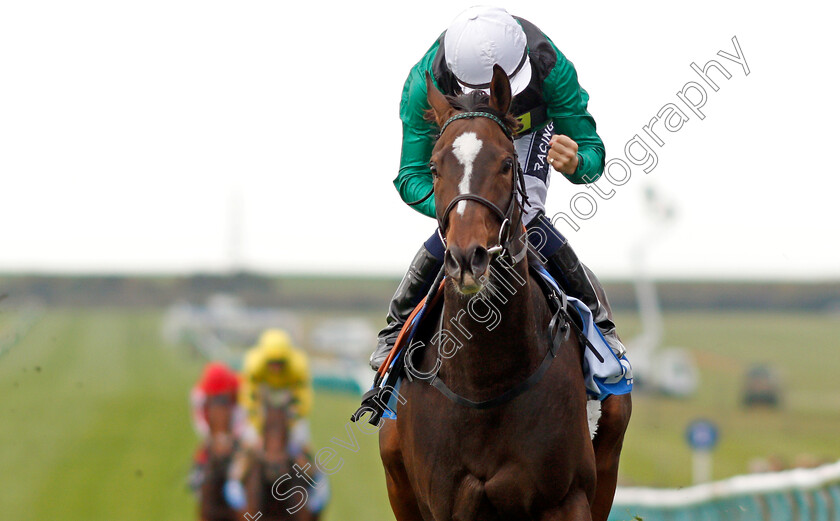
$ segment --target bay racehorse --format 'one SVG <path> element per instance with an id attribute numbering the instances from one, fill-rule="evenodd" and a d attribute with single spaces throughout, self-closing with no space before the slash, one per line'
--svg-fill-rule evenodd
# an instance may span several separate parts
<path id="1" fill-rule="evenodd" d="M 209 396 L 204 406 L 210 434 L 206 443 L 205 449 L 207 456 L 207 461 L 200 491 L 199 516 L 200 521 L 235 521 L 239 516 L 227 503 L 223 494 L 223 488 L 228 476 L 228 469 L 234 454 L 237 449 L 232 430 L 232 421 L 235 405 L 235 400 L 232 396 L 225 394 Z"/>
<path id="2" fill-rule="evenodd" d="M 305 495 L 292 493 L 295 487 L 308 487 L 306 481 L 298 476 L 293 468 L 294 460 L 288 452 L 290 431 L 289 407 L 292 397 L 288 390 L 276 390 L 263 386 L 260 390 L 263 416 L 262 443 L 260 449 L 253 456 L 244 480 L 248 506 L 247 511 L 253 516 L 257 512 L 261 513 L 261 519 L 265 521 L 313 521 L 317 519 L 305 505 L 295 508 L 299 500 L 305 500 Z"/>
<path id="3" fill-rule="evenodd" d="M 404 360 L 409 377 L 402 380 L 396 421 L 385 420 L 380 430 L 380 448 L 391 505 L 398 521 L 590 520 L 597 509 L 606 520 L 616 482 L 596 496 L 596 458 L 588 427 L 581 344 L 571 331 L 571 316 L 556 311 L 528 266 L 527 241 L 522 223 L 525 189 L 512 138 L 517 122 L 509 113 L 512 92 L 505 72 L 496 65 L 488 96 L 475 92 L 455 98 L 442 95 L 427 76 L 428 100 L 440 132 L 430 160 L 439 229 L 445 246 L 442 318 L 420 325 L 412 345 L 427 345 L 424 351 L 409 349 Z M 617 458 L 624 432 L 602 452 L 616 457 L 607 474 L 617 474 Z"/>

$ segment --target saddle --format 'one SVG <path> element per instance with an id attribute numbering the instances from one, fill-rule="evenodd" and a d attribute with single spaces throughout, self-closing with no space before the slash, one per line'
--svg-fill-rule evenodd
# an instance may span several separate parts
<path id="1" fill-rule="evenodd" d="M 530 260 L 529 265 L 531 277 L 543 290 L 552 313 L 547 332 L 550 347 L 539 367 L 529 377 L 500 395 L 485 401 L 475 402 L 453 392 L 437 375 L 437 370 L 430 374 L 420 374 L 416 371 L 407 370 L 406 363 L 410 368 L 414 358 L 423 347 L 409 350 L 420 323 L 437 320 L 442 310 L 443 268 L 439 274 L 429 293 L 418 305 L 405 324 L 390 355 L 374 378 L 372 388 L 363 395 L 361 405 L 351 417 L 351 421 L 357 421 L 367 412 L 371 413 L 368 422 L 373 425 L 378 425 L 382 418 L 396 418 L 395 392 L 402 378 L 423 381 L 434 387 L 452 401 L 464 406 L 477 409 L 489 409 L 503 404 L 522 394 L 540 381 L 556 356 L 559 345 L 567 339 L 573 329 L 578 338 L 580 345 L 589 348 L 600 361 L 605 360 L 584 334 L 584 322 L 576 307 L 569 305 L 569 299 L 545 268 L 535 260 Z"/>

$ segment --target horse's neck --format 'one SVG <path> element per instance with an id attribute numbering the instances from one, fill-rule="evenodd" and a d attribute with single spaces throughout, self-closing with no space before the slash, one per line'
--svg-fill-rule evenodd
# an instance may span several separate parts
<path id="1" fill-rule="evenodd" d="M 286 449 L 288 434 L 288 419 L 283 411 L 267 411 L 264 427 L 264 449 L 267 454 L 284 455 Z"/>
<path id="2" fill-rule="evenodd" d="M 544 317 L 546 308 L 537 294 L 541 291 L 528 276 L 527 262 L 523 261 L 514 266 L 493 264 L 488 282 L 483 291 L 471 298 L 462 295 L 450 284 L 446 285 L 443 321 L 440 342 L 449 340 L 459 347 L 452 356 L 443 360 L 440 373 L 453 388 L 491 394 L 525 378 L 536 368 L 545 353 Z"/>

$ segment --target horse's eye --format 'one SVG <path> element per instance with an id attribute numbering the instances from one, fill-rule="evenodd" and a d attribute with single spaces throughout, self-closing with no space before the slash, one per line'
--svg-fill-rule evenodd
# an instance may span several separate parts
<path id="1" fill-rule="evenodd" d="M 438 175 L 438 173 L 437 168 L 435 163 L 430 163 L 429 166 L 430 172 L 431 172 L 433 176 L 437 177 Z"/>
<path id="2" fill-rule="evenodd" d="M 509 158 L 503 162 L 502 167 L 502 173 L 507 173 L 511 171 L 513 167 L 513 159 Z"/>

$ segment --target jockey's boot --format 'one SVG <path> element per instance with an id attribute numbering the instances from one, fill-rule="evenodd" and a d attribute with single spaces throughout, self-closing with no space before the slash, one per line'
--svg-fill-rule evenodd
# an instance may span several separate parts
<path id="1" fill-rule="evenodd" d="M 611 349 L 618 358 L 623 357 L 626 352 L 626 348 L 618 337 L 611 310 L 606 294 L 600 282 L 591 270 L 581 263 L 569 244 L 566 240 L 559 249 L 549 257 L 546 266 L 550 273 L 569 295 L 582 301 L 592 311 L 594 323 L 600 330 Z"/>
<path id="2" fill-rule="evenodd" d="M 197 493 L 200 489 L 204 481 L 206 474 L 206 466 L 208 458 L 207 449 L 203 444 L 195 453 L 193 459 L 193 464 L 189 474 L 187 482 L 189 487 L 193 492 Z"/>
<path id="3" fill-rule="evenodd" d="M 205 477 L 205 464 L 194 462 L 187 479 L 188 486 L 193 493 L 198 493 L 204 483 Z"/>
<path id="4" fill-rule="evenodd" d="M 390 303 L 387 319 L 388 325 L 379 332 L 377 346 L 370 358 L 370 365 L 376 371 L 385 360 L 392 349 L 403 326 L 411 313 L 417 305 L 428 292 L 431 284 L 441 267 L 441 261 L 434 257 L 424 245 L 420 249 L 415 256 L 408 270 L 398 287 Z"/>

